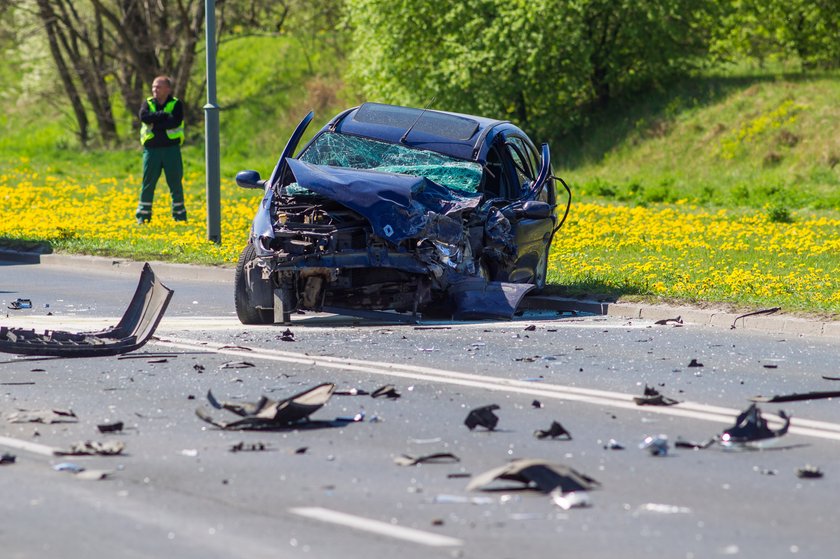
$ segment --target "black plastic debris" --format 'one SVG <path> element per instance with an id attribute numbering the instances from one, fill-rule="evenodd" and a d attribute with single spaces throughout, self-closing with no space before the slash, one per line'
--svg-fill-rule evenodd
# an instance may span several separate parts
<path id="1" fill-rule="evenodd" d="M 563 440 L 573 440 L 571 435 L 558 421 L 553 421 L 548 430 L 537 430 L 534 432 L 534 436 L 539 439 L 544 439 L 548 438 L 555 439 L 561 438 Z"/>
<path id="2" fill-rule="evenodd" d="M 108 456 L 121 454 L 125 447 L 124 443 L 120 441 L 99 442 L 97 441 L 84 441 L 73 444 L 67 450 L 59 449 L 54 450 L 53 454 L 57 456 L 90 456 L 94 455 L 103 456 Z"/>
<path id="3" fill-rule="evenodd" d="M 682 325 L 683 323 L 681 316 L 676 316 L 678 317 L 658 320 L 653 324 L 660 325 L 667 325 L 671 324 L 678 325 Z"/>
<path id="4" fill-rule="evenodd" d="M 625 448 L 624 446 L 614 439 L 609 439 L 609 441 L 602 447 L 606 450 L 624 450 Z"/>
<path id="5" fill-rule="evenodd" d="M 690 368 L 696 368 L 703 367 L 705 366 L 696 359 L 697 358 L 692 358 L 688 365 L 686 365 Z"/>
<path id="6" fill-rule="evenodd" d="M 742 320 L 747 317 L 766 314 L 767 315 L 775 313 L 781 310 L 781 307 L 773 307 L 752 312 L 744 314 L 738 316 L 734 319 L 730 329 L 735 329 L 738 320 Z"/>
<path id="7" fill-rule="evenodd" d="M 461 462 L 460 459 L 452 453 L 435 453 L 416 457 L 408 455 L 401 455 L 394 458 L 395 464 L 402 466 L 412 466 L 422 464 L 449 464 Z"/>
<path id="8" fill-rule="evenodd" d="M 635 403 L 640 406 L 644 405 L 667 406 L 677 405 L 680 402 L 671 398 L 662 395 L 659 391 L 645 384 L 644 395 L 640 397 L 634 397 Z"/>
<path id="9" fill-rule="evenodd" d="M 536 325 L 533 325 L 533 324 L 524 328 L 525 331 L 536 331 Z"/>
<path id="10" fill-rule="evenodd" d="M 27 309 L 31 309 L 32 305 L 31 300 L 27 298 L 19 298 L 11 302 L 8 306 L 8 308 L 14 310 Z"/>
<path id="11" fill-rule="evenodd" d="M 227 422 L 217 420 L 212 417 L 202 408 L 196 409 L 196 415 L 204 421 L 225 430 L 248 430 L 275 429 L 289 426 L 307 418 L 328 402 L 336 386 L 331 383 L 323 383 L 283 400 L 275 401 L 263 396 L 257 402 L 244 404 L 229 402 L 218 402 L 210 390 L 206 397 L 211 406 L 217 409 L 225 409 L 243 418 L 243 419 Z"/>
<path id="12" fill-rule="evenodd" d="M 257 452 L 270 450 L 269 446 L 266 443 L 260 442 L 247 443 L 243 441 L 233 444 L 229 449 L 229 451 L 234 453 L 241 452 Z"/>
<path id="13" fill-rule="evenodd" d="M 46 330 L 43 334 L 36 334 L 33 329 L 10 328 L 0 326 L 0 351 L 18 354 L 66 357 L 86 357 L 116 355 L 131 352 L 143 346 L 153 334 L 164 314 L 174 292 L 158 280 L 147 262 L 143 268 L 137 288 L 128 307 L 117 325 L 101 331 L 76 333 Z"/>
<path id="14" fill-rule="evenodd" d="M 751 443 L 780 437 L 786 434 L 790 425 L 790 417 L 785 412 L 780 410 L 777 414 L 784 420 L 784 424 L 779 430 L 771 430 L 763 417 L 759 408 L 754 403 L 737 416 L 734 426 L 724 431 L 717 437 L 723 446 Z"/>
<path id="15" fill-rule="evenodd" d="M 121 421 L 111 423 L 99 424 L 96 426 L 100 433 L 110 433 L 119 432 L 123 431 L 124 423 Z"/>
<path id="16" fill-rule="evenodd" d="M 372 398 L 377 398 L 384 397 L 390 399 L 397 399 L 401 397 L 401 394 L 397 390 L 394 385 L 388 384 L 375 390 L 370 394 Z"/>
<path id="17" fill-rule="evenodd" d="M 817 467 L 810 465 L 805 466 L 797 469 L 796 472 L 797 477 L 804 479 L 819 479 L 824 476 L 823 472 Z"/>
<path id="18" fill-rule="evenodd" d="M 220 369 L 234 369 L 249 368 L 256 367 L 254 363 L 246 361 L 229 361 L 231 362 L 226 362 L 219 366 Z"/>
<path id="19" fill-rule="evenodd" d="M 541 401 L 534 399 L 531 404 L 533 408 L 542 408 L 545 406 L 544 405 Z"/>
<path id="20" fill-rule="evenodd" d="M 701 442 L 689 440 L 678 437 L 674 444 L 676 448 L 690 449 L 694 450 L 705 449 L 709 447 L 715 443 L 715 439 L 711 439 Z"/>
<path id="21" fill-rule="evenodd" d="M 205 366 L 197 363 L 193 365 L 193 369 L 198 373 L 200 374 L 204 372 L 205 370 Z"/>
<path id="22" fill-rule="evenodd" d="M 12 454 L 8 453 L 3 453 L 0 457 L 0 465 L 7 465 L 14 464 L 16 461 L 16 456 Z"/>
<path id="23" fill-rule="evenodd" d="M 484 427 L 489 430 L 494 430 L 498 422 L 499 418 L 493 412 L 501 408 L 498 405 L 494 404 L 472 409 L 463 423 L 471 430 L 478 426 Z"/>
<path id="24" fill-rule="evenodd" d="M 8 415 L 7 420 L 12 423 L 41 423 L 45 424 L 62 423 L 74 423 L 78 421 L 76 414 L 71 410 L 56 409 L 38 410 L 25 410 L 21 409 Z"/>
<path id="25" fill-rule="evenodd" d="M 840 381 L 840 376 L 829 376 L 823 375 L 821 378 L 825 380 L 834 381 Z"/>
<path id="26" fill-rule="evenodd" d="M 762 403 L 779 403 L 797 401 L 802 401 L 840 397 L 840 391 L 811 391 L 813 392 L 801 393 L 795 393 L 784 395 L 778 395 L 771 397 L 758 396 L 750 398 L 750 401 Z"/>
<path id="27" fill-rule="evenodd" d="M 492 490 L 491 484 L 497 480 L 515 481 L 524 484 L 523 489 L 535 489 L 544 493 L 550 493 L 556 489 L 564 493 L 589 490 L 600 486 L 600 482 L 565 465 L 556 464 L 540 459 L 519 459 L 502 466 L 474 476 L 465 488 L 469 490 Z"/>
<path id="28" fill-rule="evenodd" d="M 646 450 L 653 456 L 667 456 L 669 449 L 668 436 L 663 434 L 660 434 L 656 436 L 647 436 L 639 445 L 639 449 Z"/>
<path id="29" fill-rule="evenodd" d="M 295 336 L 294 334 L 291 330 L 287 328 L 282 334 L 278 336 L 279 341 L 290 342 L 294 342 L 295 340 Z"/>

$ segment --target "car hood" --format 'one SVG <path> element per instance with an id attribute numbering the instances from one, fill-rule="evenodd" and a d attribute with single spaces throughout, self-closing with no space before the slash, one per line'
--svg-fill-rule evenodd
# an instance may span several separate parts
<path id="1" fill-rule="evenodd" d="M 423 234 L 429 219 L 428 212 L 445 215 L 477 206 L 481 196 L 470 197 L 460 196 L 447 188 L 424 177 L 310 164 L 300 160 L 289 158 L 287 163 L 299 186 L 338 202 L 361 215 L 369 221 L 375 234 L 394 243 Z"/>

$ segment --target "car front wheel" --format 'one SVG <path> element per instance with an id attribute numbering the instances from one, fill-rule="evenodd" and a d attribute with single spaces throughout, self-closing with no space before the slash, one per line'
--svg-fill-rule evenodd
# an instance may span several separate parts
<path id="1" fill-rule="evenodd" d="M 248 263 L 256 260 L 256 252 L 253 244 L 248 243 L 241 252 L 235 271 L 234 284 L 234 299 L 237 316 L 242 324 L 269 324 L 273 323 L 273 310 L 257 309 L 251 293 L 248 287 L 248 281 L 247 272 L 245 268 Z"/>

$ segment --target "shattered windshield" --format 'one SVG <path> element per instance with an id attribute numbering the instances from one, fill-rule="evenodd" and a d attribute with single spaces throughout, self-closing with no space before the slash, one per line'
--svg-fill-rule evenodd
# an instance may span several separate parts
<path id="1" fill-rule="evenodd" d="M 313 164 L 410 175 L 427 178 L 432 181 L 467 196 L 479 196 L 482 168 L 480 164 L 450 157 L 430 151 L 416 149 L 399 144 L 393 144 L 362 137 L 327 132 L 320 135 L 298 158 L 302 161 Z M 304 191 L 293 183 L 286 188 L 287 192 Z"/>

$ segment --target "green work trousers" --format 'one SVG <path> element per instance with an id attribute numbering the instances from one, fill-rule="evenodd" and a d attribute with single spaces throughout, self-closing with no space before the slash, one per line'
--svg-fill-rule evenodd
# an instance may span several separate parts
<path id="1" fill-rule="evenodd" d="M 143 177 L 139 203 L 136 214 L 137 221 L 151 221 L 152 211 L 155 187 L 163 170 L 171 196 L 171 211 L 173 219 L 177 221 L 186 221 L 187 217 L 182 186 L 183 168 L 180 145 L 143 149 Z"/>

